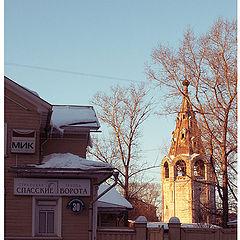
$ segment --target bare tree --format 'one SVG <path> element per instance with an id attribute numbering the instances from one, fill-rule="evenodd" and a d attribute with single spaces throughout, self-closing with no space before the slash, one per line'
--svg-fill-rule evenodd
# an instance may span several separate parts
<path id="1" fill-rule="evenodd" d="M 164 46 L 160 44 L 157 48 L 153 50 L 152 57 L 153 62 L 147 67 L 147 74 L 149 78 L 162 88 L 162 92 L 165 98 L 168 110 L 175 110 L 176 104 L 178 104 L 179 95 L 184 96 L 184 90 L 182 84 L 183 79 L 190 82 L 188 99 L 197 115 L 202 131 L 203 141 L 212 166 L 217 192 L 222 203 L 222 222 L 224 227 L 227 227 L 230 195 L 236 200 L 236 185 L 233 180 L 229 178 L 229 173 L 237 175 L 237 172 L 235 167 L 237 147 L 237 27 L 235 21 L 231 23 L 229 21 L 219 18 L 207 33 L 202 36 L 196 37 L 191 29 L 187 30 L 181 43 L 178 50 L 172 49 Z"/>
<path id="2" fill-rule="evenodd" d="M 141 152 L 139 140 L 141 136 L 141 128 L 143 124 L 150 115 L 152 109 L 151 100 L 148 95 L 148 92 L 144 85 L 136 86 L 132 85 L 124 88 L 119 86 L 111 87 L 111 92 L 108 94 L 99 92 L 92 98 L 91 103 L 97 107 L 98 117 L 102 123 L 104 123 L 109 131 L 108 137 L 97 138 L 93 139 L 93 149 L 88 149 L 88 153 L 101 161 L 113 164 L 118 170 L 120 174 L 119 179 L 119 185 L 123 190 L 125 198 L 129 200 L 130 194 L 129 190 L 130 188 L 130 180 L 134 181 L 137 174 L 154 166 L 150 167 L 145 163 L 140 161 L 140 156 Z"/>
<path id="3" fill-rule="evenodd" d="M 160 218 L 158 208 L 159 210 L 160 204 L 160 183 L 150 182 L 144 182 L 142 183 L 136 182 L 130 184 L 130 193 L 132 188 L 135 191 L 132 191 L 134 194 L 130 196 L 129 202 L 130 201 L 134 208 L 129 213 L 130 220 L 131 219 L 138 219 L 136 218 L 140 216 L 144 216 L 146 217 L 148 221 L 150 221 L 154 222 L 159 221 Z M 135 189 L 139 189 L 136 193 Z"/>

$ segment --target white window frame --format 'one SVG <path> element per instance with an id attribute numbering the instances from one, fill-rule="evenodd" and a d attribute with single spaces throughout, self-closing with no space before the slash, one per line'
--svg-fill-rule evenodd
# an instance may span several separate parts
<path id="1" fill-rule="evenodd" d="M 32 213 L 32 236 L 35 237 L 61 237 L 61 230 L 62 220 L 61 222 L 62 216 L 62 198 L 60 197 L 37 197 L 33 196 Z M 39 233 L 39 211 L 43 209 L 48 210 L 54 210 L 54 233 Z"/>

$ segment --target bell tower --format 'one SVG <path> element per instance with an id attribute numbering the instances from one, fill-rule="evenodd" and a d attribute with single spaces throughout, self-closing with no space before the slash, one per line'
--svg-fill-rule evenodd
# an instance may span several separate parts
<path id="1" fill-rule="evenodd" d="M 206 156 L 201 138 L 201 132 L 198 127 L 194 112 L 189 101 L 188 91 L 189 81 L 185 80 L 182 82 L 184 89 L 184 94 L 179 113 L 176 119 L 176 127 L 172 134 L 171 147 L 168 155 L 162 160 L 161 169 L 161 187 L 162 209 L 162 222 L 168 222 L 171 217 L 178 217 L 182 223 L 215 223 L 215 217 L 213 213 L 215 210 L 215 193 L 211 175 L 211 170 L 209 161 Z"/>

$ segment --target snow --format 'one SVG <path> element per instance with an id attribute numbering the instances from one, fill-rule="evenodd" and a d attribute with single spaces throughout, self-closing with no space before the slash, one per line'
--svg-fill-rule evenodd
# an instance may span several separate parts
<path id="1" fill-rule="evenodd" d="M 135 223 L 147 223 L 147 220 L 145 216 L 140 216 L 136 219 Z"/>
<path id="2" fill-rule="evenodd" d="M 177 217 L 171 217 L 169 221 L 169 223 L 180 223 L 180 219 Z"/>
<path id="3" fill-rule="evenodd" d="M 24 88 L 30 92 L 38 97 L 40 97 L 38 93 L 35 91 L 34 91 L 22 86 Z"/>
<path id="4" fill-rule="evenodd" d="M 100 162 L 95 161 L 87 160 L 76 155 L 69 153 L 54 153 L 44 157 L 41 165 L 30 165 L 32 166 L 40 168 L 74 168 L 84 170 L 88 170 L 100 168 L 114 168 L 111 164 Z"/>
<path id="5" fill-rule="evenodd" d="M 191 155 L 187 154 L 179 154 L 182 156 L 188 157 L 187 158 L 192 160 L 198 156 L 201 154 L 199 154 L 195 153 Z M 171 156 L 167 156 L 167 158 L 170 160 L 172 160 L 177 156 L 173 155 L 169 155 Z"/>
<path id="6" fill-rule="evenodd" d="M 147 227 L 150 228 L 159 228 L 163 227 L 164 229 L 168 229 L 168 223 L 158 222 L 147 222 Z"/>
<path id="7" fill-rule="evenodd" d="M 128 208 L 133 208 L 131 204 L 123 197 L 121 195 L 116 189 L 112 188 L 112 189 L 102 196 L 98 201 L 104 202 L 116 205 L 122 206 Z M 98 195 L 99 195 L 106 190 L 109 186 L 110 185 L 102 184 L 99 186 Z"/>
<path id="8" fill-rule="evenodd" d="M 214 225 L 205 224 L 195 223 L 181 223 L 181 228 L 205 228 L 216 229 L 220 229 L 221 227 Z M 158 228 L 163 227 L 165 229 L 169 229 L 168 224 L 169 223 L 159 222 L 147 222 L 147 227 L 150 228 Z M 134 222 L 136 221 L 131 221 Z"/>
<path id="9" fill-rule="evenodd" d="M 208 228 L 215 229 L 219 229 L 222 227 L 210 224 L 193 223 L 182 223 L 181 226 L 181 228 Z"/>
<path id="10" fill-rule="evenodd" d="M 180 154 L 183 156 L 189 157 L 191 155 L 187 154 Z"/>
<path id="11" fill-rule="evenodd" d="M 105 228 L 100 228 L 98 229 L 102 232 L 106 231 L 107 232 L 116 232 L 114 231 L 121 232 L 135 232 L 135 230 L 130 228 L 120 228 L 122 227 L 114 228 L 107 228 L 103 227 Z"/>
<path id="12" fill-rule="evenodd" d="M 191 155 L 191 159 L 193 159 L 201 155 L 199 154 L 195 153 Z"/>
<path id="13" fill-rule="evenodd" d="M 51 122 L 54 127 L 61 131 L 63 131 L 62 127 L 67 126 L 77 126 L 93 128 L 99 128 L 100 126 L 94 110 L 93 107 L 87 106 L 68 106 L 65 105 L 61 106 L 53 106 L 52 110 L 53 110 L 52 116 L 51 118 Z"/>

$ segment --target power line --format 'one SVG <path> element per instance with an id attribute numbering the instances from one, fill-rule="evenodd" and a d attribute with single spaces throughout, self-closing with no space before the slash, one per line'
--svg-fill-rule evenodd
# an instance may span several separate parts
<path id="1" fill-rule="evenodd" d="M 80 75 L 90 77 L 102 78 L 107 79 L 123 81 L 132 82 L 138 82 L 140 83 L 144 81 L 141 81 L 132 79 L 120 78 L 111 76 L 95 74 L 81 72 L 65 70 L 52 68 L 44 67 L 40 66 L 36 66 L 24 64 L 13 63 L 9 62 L 5 62 L 4 64 L 10 66 L 22 67 L 26 68 L 37 69 L 45 71 L 58 72 L 68 74 Z"/>

